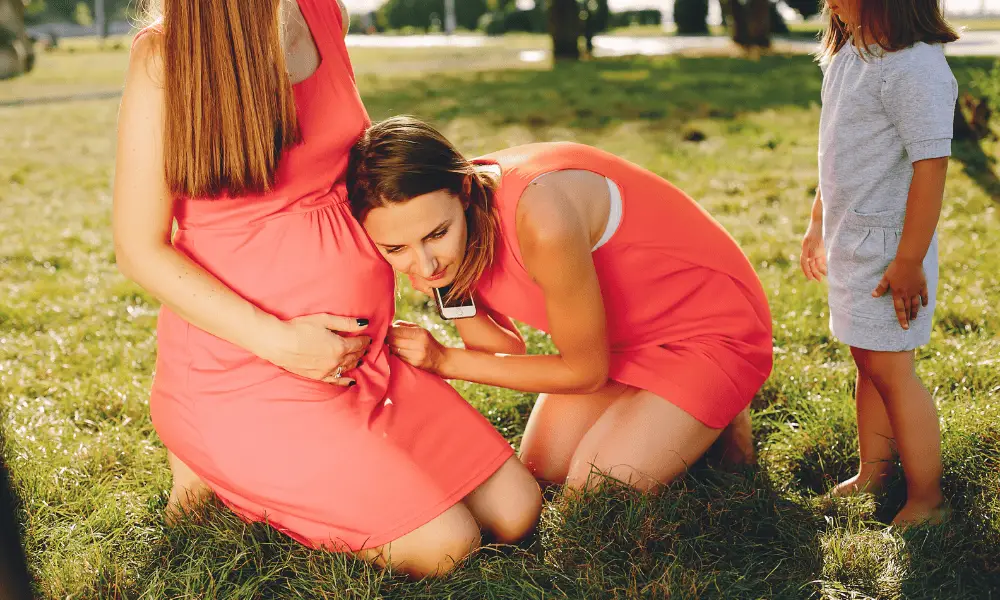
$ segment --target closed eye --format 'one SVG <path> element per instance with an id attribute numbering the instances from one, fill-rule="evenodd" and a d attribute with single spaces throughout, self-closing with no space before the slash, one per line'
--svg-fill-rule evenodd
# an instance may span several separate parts
<path id="1" fill-rule="evenodd" d="M 426 239 L 435 240 L 443 238 L 448 232 L 448 228 L 444 228 L 429 235 Z"/>
<path id="2" fill-rule="evenodd" d="M 395 254 L 401 251 L 404 248 L 401 246 L 394 246 L 390 247 L 384 247 L 384 250 L 386 254 Z"/>

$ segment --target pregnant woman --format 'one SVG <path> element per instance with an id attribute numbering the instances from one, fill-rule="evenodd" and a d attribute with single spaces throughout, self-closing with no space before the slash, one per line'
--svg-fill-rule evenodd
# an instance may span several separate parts
<path id="1" fill-rule="evenodd" d="M 357 90 L 344 41 L 346 11 L 333 0 L 246 0 L 236 1 L 164 0 L 162 21 L 142 31 L 134 42 L 120 114 L 114 202 L 114 235 L 119 269 L 163 303 L 158 322 L 158 356 L 150 403 L 153 425 L 168 450 L 175 483 L 167 515 L 173 518 L 210 490 L 245 520 L 266 522 L 311 547 L 343 551 L 420 576 L 445 573 L 480 544 L 480 525 L 499 541 L 515 541 L 532 530 L 541 509 L 536 482 L 489 423 L 440 378 L 390 356 L 383 342 L 394 312 L 394 276 L 349 211 L 345 182 L 349 151 L 369 122 Z"/>
<path id="2" fill-rule="evenodd" d="M 353 210 L 388 261 L 425 293 L 447 288 L 446 303 L 475 303 L 477 316 L 454 321 L 466 348 L 443 348 L 427 331 L 413 326 L 395 327 L 389 338 L 392 351 L 412 364 L 445 377 L 540 393 L 526 427 L 520 457 L 540 480 L 581 488 L 601 479 L 590 477 L 593 470 L 646 490 L 671 481 L 706 452 L 732 422 L 726 442 L 752 454 L 747 407 L 772 369 L 771 317 L 762 287 L 751 265 L 729 234 L 691 199 L 662 178 L 620 158 L 591 147 L 568 143 L 535 144 L 511 148 L 470 162 L 431 126 L 402 116 L 371 127 L 354 149 L 347 182 Z M 511 319 L 550 333 L 559 354 L 525 356 L 525 345 Z"/>

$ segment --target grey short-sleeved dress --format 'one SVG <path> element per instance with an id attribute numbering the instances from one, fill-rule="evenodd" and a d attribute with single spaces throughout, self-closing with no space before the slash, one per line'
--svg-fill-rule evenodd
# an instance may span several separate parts
<path id="1" fill-rule="evenodd" d="M 874 48 L 865 57 L 849 43 L 824 68 L 819 146 L 820 188 L 823 205 L 823 231 L 828 263 L 830 323 L 833 334 L 849 346 L 876 351 L 907 351 L 929 342 L 935 304 L 938 273 L 938 245 L 936 232 L 923 263 L 929 291 L 929 303 L 905 331 L 897 320 L 890 292 L 878 299 L 871 296 L 897 252 L 903 226 L 914 161 L 950 156 L 957 83 L 944 56 L 943 46 L 918 43 L 907 49 L 889 53 Z"/>

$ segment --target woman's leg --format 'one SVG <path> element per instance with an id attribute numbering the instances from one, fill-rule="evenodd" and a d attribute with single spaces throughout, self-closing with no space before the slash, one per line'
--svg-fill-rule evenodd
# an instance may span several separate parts
<path id="1" fill-rule="evenodd" d="M 210 497 L 213 492 L 193 471 L 171 452 L 168 449 L 168 459 L 173 479 L 171 494 L 164 514 L 165 520 L 169 526 L 174 524 L 187 512 Z"/>
<path id="2" fill-rule="evenodd" d="M 756 462 L 752 425 L 749 406 L 733 419 L 731 423 L 722 431 L 719 437 L 708 452 L 709 456 L 722 462 L 733 465 L 752 464 Z"/>
<path id="3" fill-rule="evenodd" d="M 578 489 L 593 487 L 600 484 L 602 476 L 591 477 L 593 470 L 619 480 L 641 491 L 653 490 L 682 474 L 699 459 L 719 436 L 722 430 L 709 428 L 680 408 L 648 391 L 631 388 L 607 408 L 583 438 L 572 457 L 567 482 L 568 487 Z"/>
<path id="4" fill-rule="evenodd" d="M 482 528 L 491 533 L 497 543 L 514 543 L 529 535 L 536 526 L 541 512 L 542 504 L 541 492 L 537 483 L 532 475 L 517 457 L 510 457 L 497 472 L 465 498 L 463 502 Z"/>
<path id="5" fill-rule="evenodd" d="M 561 484 L 565 482 L 573 455 L 579 443 L 613 401 L 628 390 L 628 386 L 613 381 L 596 393 L 585 395 L 571 395 L 541 394 L 535 403 L 525 429 L 520 448 L 520 458 L 537 480 L 547 483 Z"/>
<path id="6" fill-rule="evenodd" d="M 431 521 L 411 532 L 385 545 L 356 553 L 359 558 L 383 567 L 388 566 L 413 578 L 445 576 L 481 545 L 480 529 L 475 519 L 465 504 L 459 502 Z"/>

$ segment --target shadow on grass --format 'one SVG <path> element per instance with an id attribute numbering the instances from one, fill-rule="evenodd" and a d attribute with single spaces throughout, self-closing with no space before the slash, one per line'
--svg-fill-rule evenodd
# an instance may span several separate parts
<path id="1" fill-rule="evenodd" d="M 610 486 L 598 493 L 589 493 L 577 500 L 558 499 L 548 505 L 542 527 L 546 563 L 557 567 L 574 581 L 572 597 L 635 597 L 728 598 L 806 598 L 822 562 L 818 539 L 825 526 L 821 517 L 781 495 L 761 469 L 749 468 L 740 473 L 728 472 L 699 462 L 691 472 L 660 495 L 642 495 L 620 486 Z"/>
<path id="2" fill-rule="evenodd" d="M 968 141 L 954 143 L 954 158 L 962 164 L 967 175 L 982 189 L 984 193 L 996 203 L 1000 204 L 1000 178 L 997 174 L 998 162 L 997 157 L 988 155 L 979 142 Z"/>

